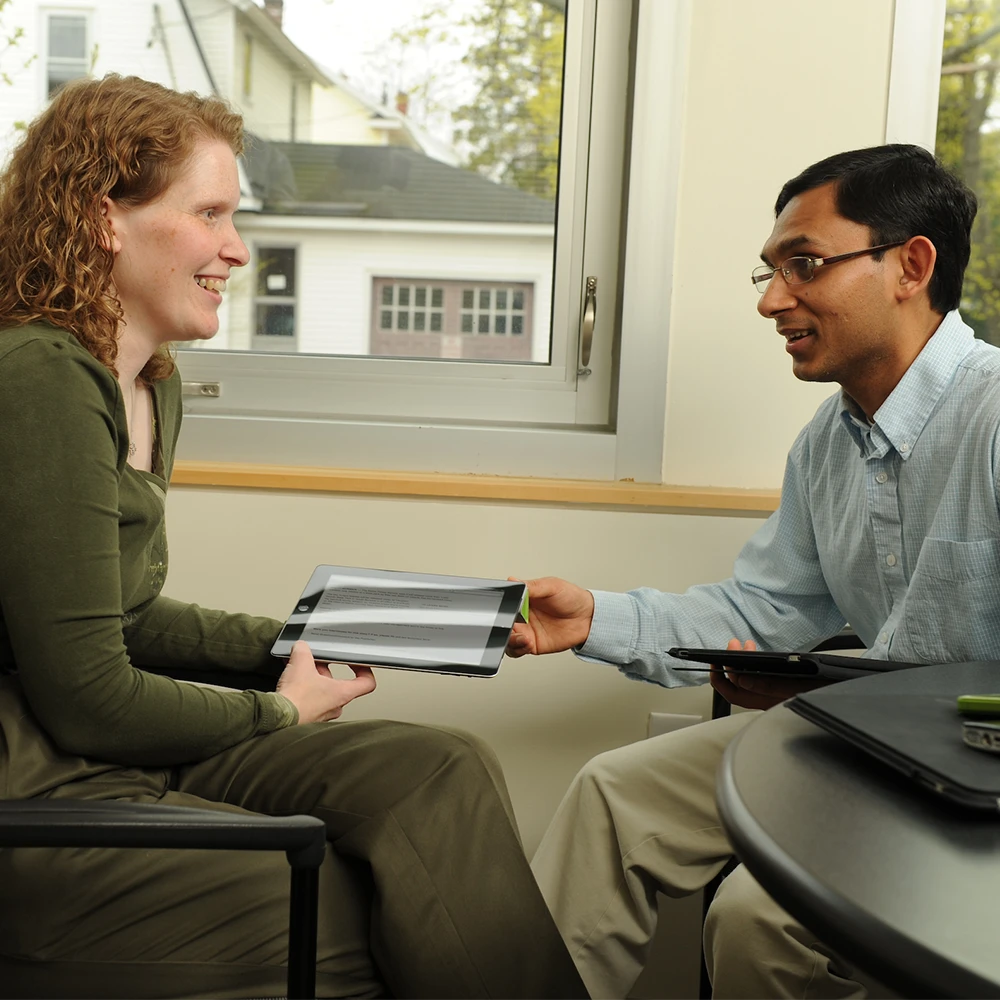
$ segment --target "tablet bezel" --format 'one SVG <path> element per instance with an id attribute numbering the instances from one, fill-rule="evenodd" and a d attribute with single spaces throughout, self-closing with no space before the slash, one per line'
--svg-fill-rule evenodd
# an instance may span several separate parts
<path id="1" fill-rule="evenodd" d="M 711 666 L 722 667 L 733 672 L 789 678 L 813 678 L 819 675 L 819 667 L 814 661 L 804 658 L 809 654 L 760 651 L 680 647 L 673 647 L 666 652 L 675 658 L 709 665 L 676 667 L 672 669 L 683 672 L 710 672 Z"/>
<path id="2" fill-rule="evenodd" d="M 299 640 L 325 590 L 325 586 L 331 575 L 364 575 L 368 578 L 384 578 L 389 586 L 393 583 L 422 583 L 451 586 L 455 589 L 502 590 L 502 596 L 483 651 L 483 657 L 478 665 L 452 664 L 438 660 L 421 660 L 388 656 L 380 658 L 368 657 L 362 660 L 339 655 L 335 645 L 323 646 L 311 640 L 310 645 L 315 660 L 326 663 L 352 663 L 378 667 L 460 676 L 491 677 L 498 673 L 512 627 L 521 608 L 526 588 L 523 582 L 427 573 L 320 564 L 313 572 L 271 649 L 271 655 L 285 660 L 290 656 L 292 645 Z"/>

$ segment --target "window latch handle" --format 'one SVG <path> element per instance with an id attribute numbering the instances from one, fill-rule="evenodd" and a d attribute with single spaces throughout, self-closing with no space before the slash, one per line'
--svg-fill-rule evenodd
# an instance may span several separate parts
<path id="1" fill-rule="evenodd" d="M 581 346 L 579 376 L 585 376 L 591 373 L 589 366 L 592 347 L 593 334 L 596 320 L 597 304 L 597 278 L 589 275 L 586 279 L 583 311 L 581 325 Z"/>
<path id="2" fill-rule="evenodd" d="M 182 384 L 182 396 L 192 396 L 218 398 L 221 394 L 221 383 L 217 382 L 198 382 L 184 381 Z"/>

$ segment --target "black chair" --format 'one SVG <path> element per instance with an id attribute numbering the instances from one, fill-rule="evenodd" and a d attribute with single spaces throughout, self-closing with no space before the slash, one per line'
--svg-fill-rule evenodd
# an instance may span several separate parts
<path id="1" fill-rule="evenodd" d="M 703 889 L 702 928 L 715 895 L 722 882 L 739 864 L 739 860 L 733 855 L 726 863 L 722 869 Z M 814 650 L 863 649 L 864 645 L 851 627 L 847 626 L 839 633 L 818 644 Z M 699 1000 L 711 1000 L 712 990 L 705 960 L 703 939 L 702 937 L 700 956 Z M 724 718 L 731 714 L 731 705 L 713 688 L 712 695 L 712 719 Z"/>
<path id="2" fill-rule="evenodd" d="M 30 799 L 0 801 L 0 847 L 90 847 L 257 850 L 284 850 L 291 868 L 287 997 L 291 999 L 315 997 L 315 974 L 319 868 L 324 858 L 326 839 L 324 822 L 312 816 L 276 817 L 227 813 L 183 807 L 104 801 Z"/>
<path id="3" fill-rule="evenodd" d="M 291 1000 L 315 998 L 319 869 L 325 856 L 326 832 L 324 823 L 314 816 L 298 815 L 277 817 L 154 804 L 108 801 L 31 799 L 0 801 L 0 847 L 107 847 L 161 849 L 284 850 L 291 869 L 290 892 L 287 997 Z M 183 672 L 169 671 L 175 677 L 233 687 L 273 690 L 276 677 L 254 674 Z"/>

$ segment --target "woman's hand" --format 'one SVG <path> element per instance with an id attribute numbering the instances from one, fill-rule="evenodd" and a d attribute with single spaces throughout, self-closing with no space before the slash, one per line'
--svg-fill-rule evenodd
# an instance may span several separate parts
<path id="1" fill-rule="evenodd" d="M 513 657 L 562 651 L 583 644 L 589 635 L 594 611 L 594 600 L 591 592 L 559 578 L 548 577 L 526 581 L 529 595 L 529 622 L 515 624 L 507 646 L 507 654 Z"/>
<path id="2" fill-rule="evenodd" d="M 371 667 L 349 664 L 355 675 L 353 679 L 342 680 L 333 678 L 327 666 L 316 663 L 306 642 L 299 639 L 293 646 L 289 660 L 277 683 L 276 690 L 294 703 L 299 713 L 299 724 L 337 719 L 345 706 L 355 698 L 368 694 L 375 689 L 376 681 Z"/>
<path id="3" fill-rule="evenodd" d="M 747 709 L 765 710 L 799 693 L 823 686 L 830 682 L 825 679 L 799 678 L 785 678 L 770 676 L 755 676 L 750 674 L 736 673 L 713 666 L 709 682 L 730 704 Z M 742 644 L 735 638 L 728 641 L 727 650 L 756 650 L 756 643 L 751 639 Z"/>

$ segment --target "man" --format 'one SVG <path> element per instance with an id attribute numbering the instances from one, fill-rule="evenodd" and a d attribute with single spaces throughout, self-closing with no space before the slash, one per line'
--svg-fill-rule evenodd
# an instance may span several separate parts
<path id="1" fill-rule="evenodd" d="M 718 647 L 735 634 L 767 649 L 809 649 L 850 623 L 875 658 L 928 662 L 991 659 L 1000 651 L 998 472 L 1000 464 L 1000 350 L 976 340 L 956 312 L 968 258 L 976 197 L 919 146 L 888 145 L 838 154 L 813 165 L 784 186 L 775 205 L 776 222 L 753 275 L 761 315 L 774 320 L 797 378 L 841 385 L 798 436 L 788 457 L 779 508 L 742 549 L 729 580 L 677 595 L 642 589 L 623 594 L 591 592 L 552 577 L 529 581 L 531 619 L 510 638 L 510 655 L 574 649 L 585 659 L 615 664 L 627 675 L 668 686 L 690 682 L 663 651 L 673 646 Z M 533 870 L 593 997 L 624 997 L 643 966 L 656 920 L 656 891 L 675 896 L 698 890 L 720 870 L 731 853 L 714 805 L 714 778 L 723 748 L 754 715 L 741 714 L 607 752 L 587 764 L 573 782 L 534 858 Z M 775 905 L 741 867 L 722 884 L 706 926 L 706 955 L 716 997 L 865 996 L 872 986 Z M 734 705 L 763 710 L 803 689 L 790 680 L 714 676 L 711 683 Z"/>

